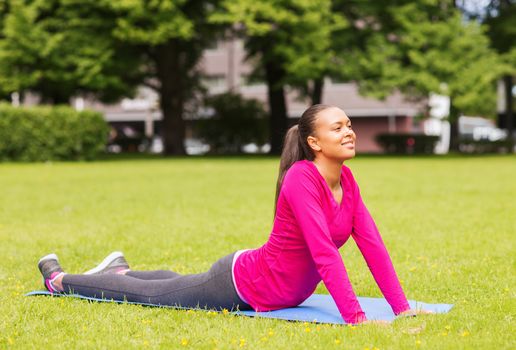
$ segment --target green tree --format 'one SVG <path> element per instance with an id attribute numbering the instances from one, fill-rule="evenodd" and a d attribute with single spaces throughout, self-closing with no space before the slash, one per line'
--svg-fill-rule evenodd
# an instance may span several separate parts
<path id="1" fill-rule="evenodd" d="M 469 113 L 493 115 L 496 109 L 496 95 L 495 82 L 505 68 L 497 55 L 489 46 L 489 41 L 482 27 L 476 22 L 465 22 L 452 2 L 447 1 L 431 0 L 416 2 L 409 1 L 405 2 L 394 1 L 383 10 L 370 5 L 368 16 L 363 17 L 363 43 L 348 50 L 347 55 L 351 65 L 343 68 L 343 74 L 349 76 L 350 71 L 355 73 L 361 92 L 382 98 L 395 89 L 399 89 L 407 96 L 415 98 L 425 98 L 431 91 L 450 96 L 451 103 L 449 120 L 451 124 L 451 149 L 458 150 L 458 118 L 461 113 Z"/>
<path id="2" fill-rule="evenodd" d="M 183 118 L 186 104 L 194 97 L 199 86 L 198 63 L 204 50 L 217 36 L 221 27 L 206 20 L 210 13 L 216 9 L 217 0 L 175 0 L 157 1 L 135 0 L 107 1 L 69 0 L 11 0 L 11 9 L 5 17 L 5 23 L 2 31 L 4 38 L 0 39 L 0 86 L 7 91 L 24 90 L 38 91 L 48 102 L 65 102 L 70 96 L 82 91 L 95 93 L 106 100 L 128 95 L 141 83 L 154 89 L 158 94 L 163 117 L 164 148 L 166 154 L 184 154 L 185 124 Z"/>
<path id="3" fill-rule="evenodd" d="M 235 29 L 236 34 L 244 38 L 249 58 L 257 62 L 255 69 L 255 74 L 262 74 L 268 87 L 269 127 L 272 154 L 280 154 L 283 138 L 287 128 L 287 109 L 285 95 L 287 86 L 306 86 L 308 81 L 320 77 L 331 63 L 332 56 L 331 49 L 331 32 L 345 25 L 343 19 L 337 14 L 331 13 L 331 0 L 278 0 L 255 1 L 251 0 L 226 0 L 221 3 L 223 9 L 211 17 L 211 22 L 232 24 Z"/>
<path id="4" fill-rule="evenodd" d="M 6 93 L 32 91 L 39 93 L 44 103 L 68 103 L 71 96 L 89 92 L 95 93 L 101 100 L 111 102 L 121 96 L 133 93 L 135 84 L 144 76 L 138 69 L 138 60 L 133 49 L 117 45 L 106 33 L 110 33 L 114 28 L 111 15 L 103 6 L 95 2 L 90 2 L 85 6 L 85 1 L 61 0 L 42 0 L 30 1 L 12 0 L 3 2 L 3 9 L 0 13 L 0 89 Z"/>
<path id="5" fill-rule="evenodd" d="M 184 154 L 185 124 L 183 118 L 185 111 L 185 105 L 194 98 L 200 86 L 198 64 L 206 47 L 219 36 L 221 31 L 225 27 L 206 21 L 207 17 L 217 9 L 218 1 L 202 0 L 157 1 L 129 0 L 113 2 L 105 0 L 116 13 L 116 27 L 113 33 L 116 39 L 140 50 L 149 78 L 144 82 L 150 87 L 156 90 L 160 96 L 159 101 L 164 118 L 163 123 L 164 149 L 166 154 Z"/>
<path id="6" fill-rule="evenodd" d="M 516 73 L 516 2 L 512 0 L 491 0 L 487 8 L 487 13 L 484 22 L 488 27 L 487 33 L 490 39 L 492 47 L 499 53 L 506 64 L 506 70 L 503 77 L 505 101 L 505 122 L 509 137 L 511 152 L 514 148 L 514 100 L 512 91 L 514 83 L 514 77 Z"/>

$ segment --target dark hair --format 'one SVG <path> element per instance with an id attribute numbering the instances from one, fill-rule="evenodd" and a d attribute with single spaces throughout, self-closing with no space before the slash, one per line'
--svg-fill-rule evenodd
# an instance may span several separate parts
<path id="1" fill-rule="evenodd" d="M 279 171 L 276 188 L 275 204 L 274 213 L 276 213 L 277 203 L 281 189 L 282 183 L 285 175 L 288 170 L 296 161 L 305 159 L 314 160 L 315 156 L 311 148 L 307 142 L 307 136 L 313 136 L 315 129 L 315 121 L 318 113 L 326 109 L 334 107 L 334 106 L 322 104 L 315 104 L 305 110 L 297 124 L 291 127 L 286 133 L 280 160 Z"/>

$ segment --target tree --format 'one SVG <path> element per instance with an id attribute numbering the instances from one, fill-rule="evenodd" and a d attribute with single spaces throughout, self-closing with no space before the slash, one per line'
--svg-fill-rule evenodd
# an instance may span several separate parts
<path id="1" fill-rule="evenodd" d="M 491 0 L 487 8 L 487 13 L 484 22 L 488 27 L 487 33 L 490 39 L 491 45 L 501 56 L 507 65 L 503 78 L 504 86 L 505 104 L 506 108 L 505 113 L 505 125 L 508 132 L 511 153 L 514 149 L 514 110 L 513 95 L 512 91 L 514 83 L 513 77 L 516 75 L 516 25 L 516 2 L 512 0 Z"/>
<path id="2" fill-rule="evenodd" d="M 39 92 L 48 102 L 63 102 L 78 91 L 92 92 L 106 99 L 114 99 L 128 95 L 137 85 L 144 84 L 154 89 L 158 94 L 163 117 L 164 148 L 166 154 L 184 154 L 185 125 L 183 118 L 186 103 L 194 97 L 199 86 L 198 63 L 204 50 L 217 36 L 221 27 L 205 20 L 216 8 L 218 0 L 176 0 L 156 1 L 134 0 L 116 1 L 102 0 L 95 2 L 84 0 L 34 0 L 30 1 L 12 0 L 13 10 L 7 15 L 3 32 L 6 38 L 0 40 L 0 66 L 9 68 L 0 73 L 3 77 L 0 83 L 7 90 L 31 90 Z"/>
<path id="3" fill-rule="evenodd" d="M 89 92 L 95 93 L 102 101 L 111 102 L 122 96 L 132 94 L 135 86 L 144 75 L 138 69 L 138 57 L 132 49 L 118 45 L 105 33 L 110 33 L 114 28 L 111 13 L 102 6 L 90 1 L 86 7 L 79 1 L 40 1 L 30 1 L 12 0 L 4 2 L 4 10 L 0 15 L 0 89 L 7 93 L 30 91 L 39 93 L 44 103 L 68 103 L 71 96 Z"/>
<path id="4" fill-rule="evenodd" d="M 244 38 L 249 59 L 256 61 L 255 74 L 263 74 L 267 85 L 268 93 L 268 104 L 270 116 L 269 123 L 269 130 L 271 145 L 271 154 L 277 154 L 281 152 L 283 137 L 287 129 L 287 109 L 285 95 L 287 85 L 298 86 L 306 86 L 306 82 L 312 79 L 320 77 L 331 63 L 332 56 L 330 49 L 331 32 L 346 24 L 339 15 L 331 13 L 331 0 L 314 0 L 310 1 L 298 0 L 261 1 L 245 0 L 224 0 L 220 10 L 211 17 L 211 22 L 231 24 L 235 29 L 236 34 Z"/>
<path id="5" fill-rule="evenodd" d="M 395 89 L 401 90 L 405 95 L 417 98 L 424 98 L 432 91 L 450 96 L 451 104 L 449 120 L 451 124 L 451 149 L 458 150 L 458 119 L 461 113 L 478 113 L 491 116 L 496 109 L 496 95 L 495 82 L 503 70 L 503 66 L 495 52 L 490 49 L 488 40 L 482 27 L 477 22 L 465 22 L 455 7 L 447 1 L 429 0 L 417 3 L 409 1 L 405 3 L 393 1 L 391 5 L 381 11 L 372 7 L 369 17 L 365 17 L 368 31 L 363 46 L 348 53 L 359 74 L 359 85 L 361 92 L 379 97 L 383 97 Z"/>

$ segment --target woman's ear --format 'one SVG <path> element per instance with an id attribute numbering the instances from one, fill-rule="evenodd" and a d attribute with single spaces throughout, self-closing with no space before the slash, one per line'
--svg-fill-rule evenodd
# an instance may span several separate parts
<path id="1" fill-rule="evenodd" d="M 321 148 L 318 144 L 317 142 L 318 142 L 317 138 L 312 136 L 308 136 L 307 138 L 307 142 L 308 144 L 312 149 L 313 150 L 317 152 L 321 150 Z"/>

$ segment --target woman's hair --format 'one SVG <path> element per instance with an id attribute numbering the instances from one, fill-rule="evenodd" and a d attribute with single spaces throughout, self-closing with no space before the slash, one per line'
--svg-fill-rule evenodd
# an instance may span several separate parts
<path id="1" fill-rule="evenodd" d="M 288 170 L 296 161 L 305 159 L 314 160 L 315 156 L 307 141 L 307 136 L 313 136 L 315 132 L 315 121 L 318 113 L 333 106 L 321 104 L 315 104 L 304 111 L 298 123 L 290 128 L 285 135 L 279 168 L 279 173 L 277 181 L 274 213 L 276 213 L 277 203 L 281 189 L 282 183 L 285 175 Z"/>

